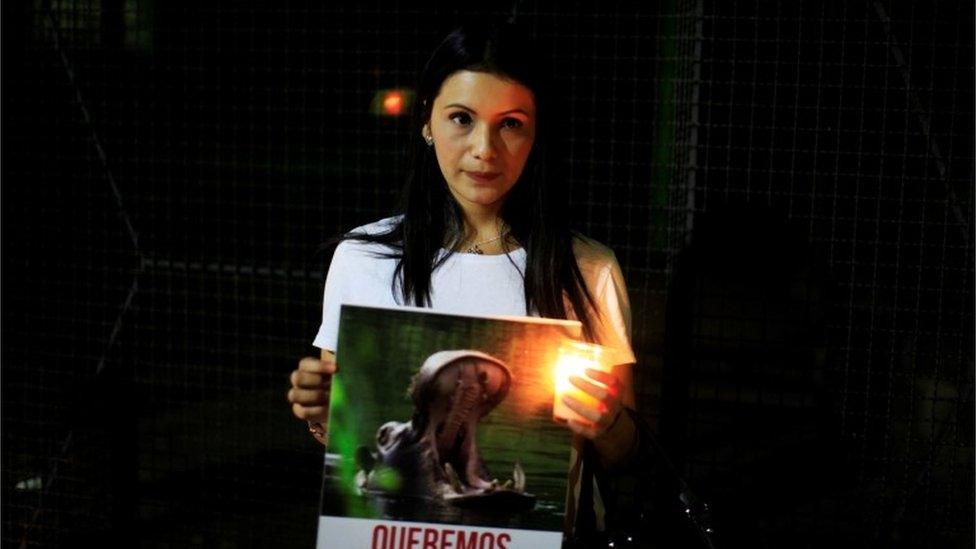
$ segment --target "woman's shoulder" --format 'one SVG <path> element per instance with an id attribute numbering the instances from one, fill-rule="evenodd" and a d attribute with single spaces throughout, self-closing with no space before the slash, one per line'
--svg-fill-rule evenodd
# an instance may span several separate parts
<path id="1" fill-rule="evenodd" d="M 395 228 L 402 216 L 393 216 L 359 226 L 345 233 L 335 249 L 335 256 L 344 260 L 350 260 L 356 258 L 373 259 L 387 255 L 393 251 L 390 246 L 381 242 L 366 240 L 356 237 L 376 237 L 388 233 Z"/>
<path id="2" fill-rule="evenodd" d="M 366 235 L 373 236 L 390 232 L 402 219 L 403 215 L 396 215 L 365 224 L 355 228 L 347 232 L 345 236 Z"/>
<path id="3" fill-rule="evenodd" d="M 573 240 L 573 250 L 581 269 L 587 271 L 592 269 L 598 271 L 608 267 L 617 266 L 617 261 L 616 256 L 610 248 L 595 240 L 579 233 L 575 233 Z"/>

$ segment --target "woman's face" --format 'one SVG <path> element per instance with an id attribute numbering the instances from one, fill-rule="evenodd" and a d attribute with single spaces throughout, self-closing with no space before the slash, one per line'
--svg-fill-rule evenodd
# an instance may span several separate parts
<path id="1" fill-rule="evenodd" d="M 453 74 L 446 79 L 433 103 L 430 120 L 423 128 L 424 138 L 431 137 L 439 166 L 452 195 L 466 213 L 497 213 L 509 191 L 520 177 L 534 142 L 536 117 L 533 93 L 525 86 L 492 74 L 463 70 Z"/>

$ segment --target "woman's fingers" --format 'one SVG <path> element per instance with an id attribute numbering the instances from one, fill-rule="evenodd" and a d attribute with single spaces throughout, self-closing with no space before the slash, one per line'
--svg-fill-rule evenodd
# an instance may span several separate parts
<path id="1" fill-rule="evenodd" d="M 296 403 L 292 405 L 293 414 L 299 419 L 312 422 L 326 424 L 328 419 L 328 408 L 321 406 L 306 407 Z"/>
<path id="2" fill-rule="evenodd" d="M 562 400 L 565 405 L 585 419 L 595 424 L 599 422 L 603 415 L 603 412 L 593 407 L 586 404 L 570 395 L 563 395 Z"/>
<path id="3" fill-rule="evenodd" d="M 619 397 L 621 390 L 621 385 L 617 376 L 611 373 L 589 368 L 585 370 L 587 377 L 604 385 L 610 394 L 615 397 Z"/>
<path id="4" fill-rule="evenodd" d="M 611 394 L 611 390 L 592 383 L 582 378 L 572 376 L 569 380 L 582 391 L 595 398 L 596 402 L 589 404 L 578 399 L 569 394 L 563 395 L 562 402 L 571 410 L 577 413 L 584 421 L 569 419 L 568 425 L 572 431 L 587 438 L 592 439 L 602 436 L 613 423 L 622 410 L 619 400 Z"/>
<path id="5" fill-rule="evenodd" d="M 331 383 L 331 376 L 336 372 L 336 364 L 333 362 L 307 357 L 300 360 L 298 369 L 293 371 L 290 376 L 290 382 L 293 388 L 310 389 L 328 389 Z"/>
<path id="6" fill-rule="evenodd" d="M 579 376 L 569 376 L 569 381 L 573 386 L 610 407 L 615 404 L 620 395 L 620 382 L 611 374 L 604 373 L 597 370 L 586 370 L 588 378 Z M 592 380 L 600 382 L 595 384 Z M 590 374 L 600 374 L 598 376 Z"/>
<path id="7" fill-rule="evenodd" d="M 307 357 L 300 360 L 299 365 L 299 371 L 323 375 L 332 375 L 337 371 L 335 362 L 331 362 L 309 357 Z"/>
<path id="8" fill-rule="evenodd" d="M 321 389 L 307 389 L 291 388 L 288 393 L 288 400 L 294 404 L 298 404 L 304 406 L 325 406 L 328 402 L 329 392 Z"/>
<path id="9" fill-rule="evenodd" d="M 329 390 L 331 385 L 331 376 L 337 371 L 336 364 L 332 361 L 306 357 L 299 361 L 298 368 L 291 373 L 290 378 L 291 387 L 288 392 L 287 399 L 292 405 L 293 414 L 298 418 L 309 422 L 325 424 L 328 419 Z"/>
<path id="10" fill-rule="evenodd" d="M 570 383 L 588 395 L 601 402 L 606 401 L 612 396 L 616 396 L 612 390 L 609 387 L 598 385 L 587 379 L 579 376 L 570 376 L 569 379 Z"/>
<path id="11" fill-rule="evenodd" d="M 309 389 L 318 388 L 328 388 L 331 384 L 331 376 L 323 376 L 323 375 L 295 370 L 290 377 L 292 387 Z"/>

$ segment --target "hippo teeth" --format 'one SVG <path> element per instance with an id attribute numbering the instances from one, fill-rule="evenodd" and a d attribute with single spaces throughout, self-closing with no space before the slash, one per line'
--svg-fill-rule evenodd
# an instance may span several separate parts
<path id="1" fill-rule="evenodd" d="M 466 378 L 476 376 L 471 367 L 463 369 L 459 376 L 458 383 L 454 396 L 454 401 L 438 435 L 438 446 L 443 449 L 452 448 L 458 440 L 462 425 L 467 422 L 470 415 L 476 408 L 482 392 L 480 385 Z"/>
<path id="2" fill-rule="evenodd" d="M 465 490 L 453 466 L 449 463 L 444 463 L 444 470 L 451 488 L 458 494 L 463 494 Z"/>
<path id="3" fill-rule="evenodd" d="M 526 483 L 526 476 L 524 470 L 519 461 L 516 461 L 513 468 L 513 490 L 520 492 L 524 492 Z"/>

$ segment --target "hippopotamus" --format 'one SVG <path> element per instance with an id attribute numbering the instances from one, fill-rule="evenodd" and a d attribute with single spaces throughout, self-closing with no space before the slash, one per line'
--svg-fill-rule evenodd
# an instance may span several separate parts
<path id="1" fill-rule="evenodd" d="M 512 382 L 512 372 L 501 360 L 482 352 L 471 350 L 437 351 L 428 357 L 411 381 L 408 391 L 414 406 L 413 418 L 406 422 L 390 421 L 378 428 L 376 435 L 376 454 L 365 447 L 359 447 L 356 458 L 361 471 L 357 475 L 357 486 L 362 493 L 377 493 L 440 499 L 457 506 L 517 510 L 532 509 L 536 497 L 525 492 L 525 474 L 520 464 L 515 462 L 512 479 L 502 483 L 491 476 L 478 450 L 476 432 L 479 421 L 506 398 Z"/>

